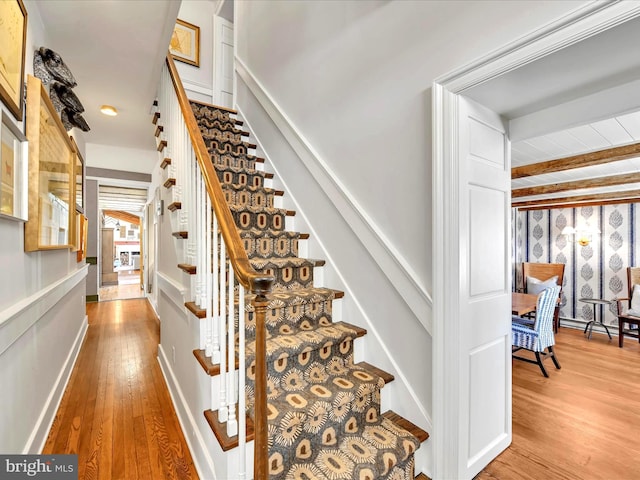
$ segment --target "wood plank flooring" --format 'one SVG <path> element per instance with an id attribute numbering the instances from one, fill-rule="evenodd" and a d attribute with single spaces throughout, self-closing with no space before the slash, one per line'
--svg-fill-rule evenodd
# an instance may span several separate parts
<path id="1" fill-rule="evenodd" d="M 537 366 L 518 361 L 513 362 L 513 444 L 476 476 L 476 480 L 496 479 L 501 480 L 634 480 L 640 478 L 640 445 L 637 440 L 640 429 L 640 346 L 635 339 L 625 339 L 624 349 L 618 348 L 616 336 L 611 342 L 605 334 L 594 333 L 591 340 L 587 340 L 581 330 L 562 328 L 557 336 L 555 349 L 562 368 L 556 371 L 550 360 L 544 362 L 550 377 L 545 379 Z"/>
<path id="2" fill-rule="evenodd" d="M 79 479 L 93 480 L 166 479 L 185 480 L 198 478 L 196 471 L 177 418 L 156 357 L 159 340 L 159 323 L 145 298 L 87 304 L 89 323 L 88 332 L 44 448 L 43 453 L 74 453 L 79 455 Z"/>

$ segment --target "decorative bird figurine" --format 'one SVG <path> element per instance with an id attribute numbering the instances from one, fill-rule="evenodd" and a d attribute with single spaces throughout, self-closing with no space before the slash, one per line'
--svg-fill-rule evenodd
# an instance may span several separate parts
<path id="1" fill-rule="evenodd" d="M 67 131 L 71 130 L 72 128 L 76 127 L 85 132 L 87 132 L 91 129 L 81 114 L 77 113 L 72 110 L 68 108 L 64 108 L 61 112 L 61 119 L 64 126 Z"/>
<path id="2" fill-rule="evenodd" d="M 75 87 L 77 83 L 71 72 L 58 53 L 45 47 L 40 47 L 39 52 L 42 58 L 44 66 L 53 78 L 61 82 L 71 88 Z"/>
<path id="3" fill-rule="evenodd" d="M 81 113 L 84 112 L 84 107 L 73 91 L 69 87 L 59 82 L 55 81 L 50 84 L 50 97 L 55 107 L 56 111 L 61 111 L 64 106 L 77 113 Z"/>
<path id="4" fill-rule="evenodd" d="M 47 68 L 45 67 L 44 62 L 39 50 L 34 51 L 34 58 L 33 62 L 34 74 L 35 77 L 41 80 L 44 85 L 48 85 L 53 79 Z"/>

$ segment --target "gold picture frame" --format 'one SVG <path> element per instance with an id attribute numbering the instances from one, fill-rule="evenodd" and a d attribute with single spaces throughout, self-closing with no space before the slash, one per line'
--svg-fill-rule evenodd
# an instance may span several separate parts
<path id="1" fill-rule="evenodd" d="M 5 112 L 1 112 L 0 135 L 0 217 L 25 222 L 28 218 L 28 143 L 26 138 Z"/>
<path id="2" fill-rule="evenodd" d="M 88 220 L 86 216 L 80 213 L 77 217 L 78 247 L 76 258 L 78 264 L 86 258 L 87 248 L 88 226 Z"/>
<path id="3" fill-rule="evenodd" d="M 23 98 L 27 20 L 27 12 L 22 0 L 6 0 L 0 2 L 0 45 L 3 45 L 0 49 L 0 98 L 12 114 L 18 121 L 22 121 L 24 102 Z"/>
<path id="4" fill-rule="evenodd" d="M 66 131 L 41 81 L 30 75 L 27 75 L 26 134 L 29 145 L 29 169 L 28 220 L 25 224 L 25 252 L 41 250 L 62 249 L 66 248 L 75 251 L 79 248 L 78 244 L 75 199 L 76 178 L 74 174 L 76 163 L 76 153 L 74 145 Z"/>
<path id="5" fill-rule="evenodd" d="M 182 20 L 177 19 L 171 39 L 169 52 L 173 57 L 176 60 L 198 67 L 200 66 L 200 28 L 197 26 Z"/>

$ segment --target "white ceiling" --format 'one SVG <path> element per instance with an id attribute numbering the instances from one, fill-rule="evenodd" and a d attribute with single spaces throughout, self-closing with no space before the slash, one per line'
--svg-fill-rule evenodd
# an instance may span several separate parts
<path id="1" fill-rule="evenodd" d="M 143 210 L 147 200 L 147 188 L 133 188 L 117 186 L 109 186 L 101 185 L 99 188 L 99 210 L 110 210 L 125 211 L 140 216 Z"/>
<path id="2" fill-rule="evenodd" d="M 586 95 L 596 99 L 599 93 L 615 91 L 615 86 L 628 85 L 640 79 L 640 55 L 637 47 L 640 43 L 640 18 L 637 18 L 489 81 L 465 91 L 465 95 L 494 110 L 513 123 L 553 107 L 557 113 L 566 105 L 567 109 Z M 620 102 L 622 106 L 619 115 L 594 122 L 575 123 L 563 129 L 512 142 L 512 167 L 553 160 L 628 144 L 640 142 L 640 98 L 639 94 Z M 544 174 L 512 180 L 512 189 L 596 178 L 611 175 L 640 172 L 640 159 L 636 158 L 597 166 Z M 617 192 L 640 188 L 640 184 L 629 184 L 621 186 L 564 191 L 560 193 L 522 197 L 516 201 L 523 201 L 588 194 Z M 598 112 L 590 111 L 590 118 L 599 118 Z M 612 105 L 601 103 L 603 111 Z"/>
<path id="3" fill-rule="evenodd" d="M 559 51 L 470 89 L 464 94 L 511 120 L 551 106 L 567 102 L 619 85 L 640 79 L 640 55 L 637 48 L 640 43 L 640 17 L 565 48 Z"/>
<path id="4" fill-rule="evenodd" d="M 156 91 L 161 67 L 164 60 L 180 5 L 180 1 L 160 0 L 38 0 L 29 4 L 36 5 L 46 27 L 46 46 L 60 54 L 79 84 L 73 89 L 85 108 L 83 115 L 92 130 L 84 134 L 87 143 L 92 143 L 142 149 L 150 149 L 156 147 L 150 126 L 149 114 Z M 118 117 L 108 117 L 99 113 L 99 107 L 103 104 L 111 104 L 119 110 Z"/>

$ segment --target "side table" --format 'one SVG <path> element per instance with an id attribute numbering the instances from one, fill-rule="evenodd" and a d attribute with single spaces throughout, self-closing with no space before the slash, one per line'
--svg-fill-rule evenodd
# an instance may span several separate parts
<path id="1" fill-rule="evenodd" d="M 585 303 L 593 305 L 593 309 L 594 315 L 593 320 L 588 322 L 583 333 L 586 333 L 589 329 L 588 339 L 592 338 L 591 337 L 593 326 L 595 323 L 602 325 L 606 331 L 611 341 L 612 337 L 607 326 L 601 321 L 603 320 L 597 321 L 597 305 L 608 305 L 612 302 L 604 299 L 590 298 L 580 298 L 579 301 Z"/>

